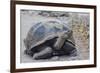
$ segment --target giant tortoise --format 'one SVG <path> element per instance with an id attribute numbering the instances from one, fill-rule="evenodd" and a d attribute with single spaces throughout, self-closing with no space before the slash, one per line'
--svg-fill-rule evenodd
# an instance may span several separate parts
<path id="1" fill-rule="evenodd" d="M 72 34 L 72 30 L 67 27 L 68 25 L 60 21 L 50 20 L 52 21 L 48 20 L 50 21 L 41 22 L 43 21 L 36 23 L 38 24 L 35 24 L 32 26 L 27 34 L 26 39 L 25 37 L 24 42 L 26 49 L 24 52 L 26 54 L 33 57 L 33 59 L 47 59 L 52 57 L 55 56 L 72 55 L 70 54 L 76 53 L 73 55 L 76 55 L 77 49 L 75 48 L 75 44 Z"/>

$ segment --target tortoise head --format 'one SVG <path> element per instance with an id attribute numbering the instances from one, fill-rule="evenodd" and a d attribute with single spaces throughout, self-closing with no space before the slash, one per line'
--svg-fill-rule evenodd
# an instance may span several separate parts
<path id="1" fill-rule="evenodd" d="M 72 33 L 72 31 L 70 29 L 69 31 L 65 31 L 60 33 L 59 36 L 60 37 L 64 39 L 65 39 L 69 38 Z"/>

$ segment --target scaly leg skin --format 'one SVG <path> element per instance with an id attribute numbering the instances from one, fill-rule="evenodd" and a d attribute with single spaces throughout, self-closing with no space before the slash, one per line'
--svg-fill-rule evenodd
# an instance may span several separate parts
<path id="1" fill-rule="evenodd" d="M 52 48 L 51 47 L 47 47 L 45 48 L 44 46 L 45 49 L 39 52 L 34 54 L 33 57 L 33 59 L 38 60 L 43 59 L 47 59 L 52 57 Z"/>
<path id="2" fill-rule="evenodd" d="M 25 54 L 30 55 L 28 56 L 33 56 L 33 52 L 29 50 L 25 50 L 24 53 Z"/>
<path id="3" fill-rule="evenodd" d="M 55 41 L 54 47 L 56 50 L 60 50 L 64 43 L 66 39 L 68 39 L 69 36 L 67 36 L 71 33 L 69 32 L 61 32 L 63 33 L 59 33 L 59 38 L 58 36 L 56 43 Z"/>
<path id="4" fill-rule="evenodd" d="M 57 40 L 55 44 L 54 43 L 54 47 L 56 50 L 60 50 L 63 45 L 65 41 L 66 40 L 60 37 L 58 38 L 57 39 Z"/>

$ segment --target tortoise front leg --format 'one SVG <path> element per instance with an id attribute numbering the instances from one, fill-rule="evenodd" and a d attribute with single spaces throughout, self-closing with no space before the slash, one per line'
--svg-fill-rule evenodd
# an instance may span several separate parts
<path id="1" fill-rule="evenodd" d="M 60 50 L 64 43 L 67 38 L 68 38 L 69 32 L 61 32 L 63 33 L 59 33 L 57 40 L 54 45 L 54 47 L 56 50 Z"/>

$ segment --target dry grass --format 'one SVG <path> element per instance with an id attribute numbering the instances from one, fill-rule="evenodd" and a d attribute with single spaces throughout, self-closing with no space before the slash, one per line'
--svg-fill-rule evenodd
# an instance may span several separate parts
<path id="1" fill-rule="evenodd" d="M 83 25 L 85 24 L 80 24 L 78 25 L 74 25 L 73 28 L 73 35 L 75 39 L 75 43 L 77 48 L 79 52 L 80 59 L 88 59 L 89 57 L 89 34 L 85 26 Z"/>

